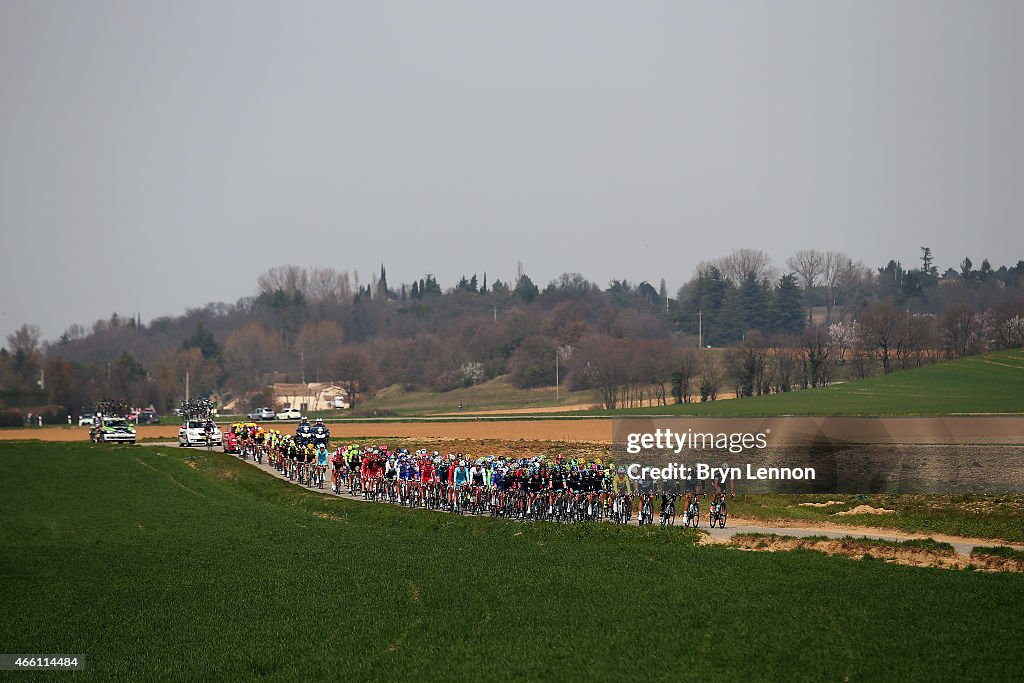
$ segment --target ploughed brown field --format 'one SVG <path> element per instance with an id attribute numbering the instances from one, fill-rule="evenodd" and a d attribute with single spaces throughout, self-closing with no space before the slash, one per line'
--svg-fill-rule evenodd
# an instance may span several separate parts
<path id="1" fill-rule="evenodd" d="M 639 418 L 617 421 L 607 419 L 557 419 L 437 421 L 408 421 L 333 423 L 329 425 L 332 437 L 464 439 L 511 441 L 548 441 L 610 444 L 613 440 L 613 425 L 617 422 L 620 432 L 651 431 L 659 427 L 685 428 L 697 432 L 750 432 L 769 431 L 773 442 L 802 443 L 820 437 L 858 443 L 894 444 L 1020 444 L 1024 439 L 1024 418 L 1018 417 L 899 417 L 877 418 L 840 417 L 714 418 Z M 0 440 L 33 439 L 48 441 L 84 441 L 88 439 L 88 427 L 59 427 L 0 429 Z M 137 428 L 138 439 L 177 440 L 178 424 L 143 425 Z M 289 433 L 295 430 L 297 422 L 271 422 L 264 425 Z"/>
<path id="2" fill-rule="evenodd" d="M 599 419 L 585 420 L 542 420 L 463 422 L 435 422 L 337 423 L 329 425 L 332 438 L 369 437 L 464 439 L 481 439 L 612 443 L 612 421 Z M 87 441 L 89 431 L 88 427 L 44 427 L 0 430 L 0 440 L 33 439 L 48 441 Z M 177 440 L 178 425 L 144 425 L 137 428 L 137 439 Z M 277 424 L 282 432 L 294 432 L 296 422 Z"/>

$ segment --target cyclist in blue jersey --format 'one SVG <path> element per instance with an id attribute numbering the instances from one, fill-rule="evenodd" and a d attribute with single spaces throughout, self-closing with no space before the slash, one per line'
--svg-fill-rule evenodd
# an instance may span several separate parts
<path id="1" fill-rule="evenodd" d="M 469 480 L 469 471 L 465 464 L 465 460 L 459 460 L 457 465 L 452 472 L 452 485 L 450 502 L 454 505 L 458 492 L 462 490 Z"/>

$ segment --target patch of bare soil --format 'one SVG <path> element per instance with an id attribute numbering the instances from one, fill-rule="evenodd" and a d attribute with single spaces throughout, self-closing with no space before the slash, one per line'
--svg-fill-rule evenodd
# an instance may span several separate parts
<path id="1" fill-rule="evenodd" d="M 836 501 L 830 500 L 825 502 L 809 502 L 799 503 L 798 506 L 820 508 L 827 507 L 835 505 L 841 505 L 845 503 L 842 501 Z"/>
<path id="2" fill-rule="evenodd" d="M 727 545 L 731 544 L 731 539 L 726 537 L 716 536 L 705 532 L 700 534 L 696 545 Z"/>
<path id="3" fill-rule="evenodd" d="M 993 571 L 1024 572 L 1024 560 L 1010 558 L 993 555 L 983 554 L 972 554 L 971 559 L 976 565 L 980 564 Z"/>
<path id="4" fill-rule="evenodd" d="M 930 538 L 937 541 L 951 543 L 965 543 L 984 546 L 1006 546 L 1024 550 L 1024 546 L 999 539 L 954 536 L 942 534 L 926 534 L 902 531 L 894 528 L 887 528 L 860 526 L 852 524 L 840 524 L 828 521 L 777 519 L 767 520 L 750 519 L 731 515 L 729 519 L 730 525 L 736 527 L 768 527 L 778 529 L 783 532 L 787 529 L 803 532 L 812 532 L 818 530 L 846 533 L 853 535 L 871 535 L 884 532 L 886 536 L 901 540 Z"/>
<path id="5" fill-rule="evenodd" d="M 877 508 L 867 505 L 859 505 L 849 510 L 834 513 L 837 516 L 847 516 L 865 514 L 885 514 L 894 513 L 894 510 L 882 508 Z"/>
<path id="6" fill-rule="evenodd" d="M 334 515 L 326 513 L 318 512 L 313 515 L 321 519 L 329 520 L 334 521 L 344 521 L 345 518 Z"/>
<path id="7" fill-rule="evenodd" d="M 860 560 L 869 557 L 907 566 L 930 567 L 950 569 L 962 569 L 972 565 L 976 569 L 988 571 L 1006 571 L 1019 572 L 1024 571 L 1024 562 L 1002 557 L 984 556 L 965 557 L 951 550 L 944 551 L 940 550 L 881 545 L 863 542 L 858 539 L 812 539 L 772 536 L 759 537 L 736 536 L 729 543 L 744 550 L 774 552 L 801 549 L 807 549 L 831 555 L 841 555 Z"/>

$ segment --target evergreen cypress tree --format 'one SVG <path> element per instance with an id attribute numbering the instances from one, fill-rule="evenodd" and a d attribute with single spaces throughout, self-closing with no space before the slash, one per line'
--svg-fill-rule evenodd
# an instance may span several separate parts
<path id="1" fill-rule="evenodd" d="M 771 318 L 769 330 L 775 333 L 787 335 L 798 335 L 803 331 L 804 319 L 801 293 L 794 274 L 786 274 L 781 277 L 774 290 L 771 311 Z"/>

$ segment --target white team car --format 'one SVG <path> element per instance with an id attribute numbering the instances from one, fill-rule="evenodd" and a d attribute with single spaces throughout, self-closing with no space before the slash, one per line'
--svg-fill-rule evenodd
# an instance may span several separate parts
<path id="1" fill-rule="evenodd" d="M 178 435 L 178 442 L 180 447 L 206 445 L 205 420 L 189 420 L 180 427 Z M 223 437 L 220 429 L 214 424 L 211 436 L 211 445 L 216 446 L 221 446 Z"/>
<path id="2" fill-rule="evenodd" d="M 298 409 L 292 408 L 288 408 L 276 414 L 276 420 L 299 420 L 301 417 L 301 413 Z"/>

